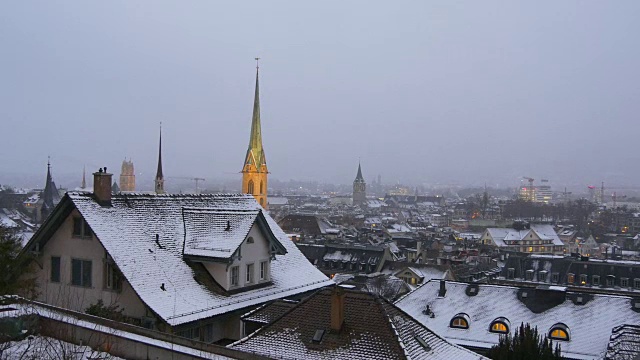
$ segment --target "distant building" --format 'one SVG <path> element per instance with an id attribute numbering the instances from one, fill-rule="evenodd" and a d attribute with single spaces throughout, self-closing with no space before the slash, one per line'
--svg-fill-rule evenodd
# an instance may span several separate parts
<path id="1" fill-rule="evenodd" d="M 366 201 L 366 183 L 362 175 L 361 166 L 359 162 L 357 175 L 353 183 L 353 205 L 364 205 Z"/>
<path id="2" fill-rule="evenodd" d="M 121 191 L 126 192 L 135 192 L 135 174 L 133 162 L 131 160 L 127 161 L 125 158 L 122 163 L 121 169 L 120 182 L 119 186 Z"/>
<path id="3" fill-rule="evenodd" d="M 50 161 L 47 164 L 47 174 L 46 178 L 45 187 L 37 203 L 36 217 L 36 221 L 40 222 L 47 218 L 52 211 L 55 206 L 60 202 L 60 195 L 55 183 L 52 178 Z"/>
<path id="4" fill-rule="evenodd" d="M 550 254 L 555 254 L 560 255 L 564 254 L 565 245 L 559 237 L 554 229 L 552 225 L 532 224 L 528 228 L 524 227 L 519 229 L 511 228 L 490 228 L 486 229 L 482 236 L 481 240 L 482 244 L 496 247 L 501 250 L 506 251 L 529 253 Z"/>
<path id="5" fill-rule="evenodd" d="M 250 139 L 242 171 L 243 176 L 242 185 L 242 193 L 253 195 L 261 206 L 266 209 L 268 208 L 267 195 L 267 188 L 268 172 L 265 153 L 263 147 L 261 133 L 260 106 L 259 99 L 259 86 L 258 67 L 256 67 L 256 80 L 252 121 Z"/>

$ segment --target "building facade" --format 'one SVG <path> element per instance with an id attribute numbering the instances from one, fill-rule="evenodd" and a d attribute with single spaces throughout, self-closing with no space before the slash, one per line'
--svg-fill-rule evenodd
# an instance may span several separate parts
<path id="1" fill-rule="evenodd" d="M 135 191 L 135 174 L 133 162 L 125 159 L 122 163 L 121 169 L 120 182 L 120 191 L 127 192 L 131 192 Z"/>

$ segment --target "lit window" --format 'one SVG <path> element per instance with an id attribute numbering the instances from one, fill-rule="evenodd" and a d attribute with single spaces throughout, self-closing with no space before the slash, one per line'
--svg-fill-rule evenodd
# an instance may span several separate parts
<path id="1" fill-rule="evenodd" d="M 573 284 L 575 280 L 575 275 L 573 273 L 569 273 L 567 276 L 567 281 L 569 284 Z"/>
<path id="2" fill-rule="evenodd" d="M 455 328 L 469 329 L 469 324 L 468 315 L 460 313 L 453 317 L 450 323 L 450 327 Z"/>
<path id="3" fill-rule="evenodd" d="M 580 284 L 582 285 L 586 285 L 587 281 L 587 275 L 585 274 L 581 274 L 580 277 Z"/>
<path id="4" fill-rule="evenodd" d="M 569 341 L 570 339 L 569 330 L 567 326 L 563 324 L 559 323 L 554 325 L 553 325 L 550 331 L 549 332 L 549 338 L 556 340 Z"/>
<path id="5" fill-rule="evenodd" d="M 233 266 L 231 269 L 231 286 L 238 286 L 239 284 L 239 267 L 237 266 Z"/>
<path id="6" fill-rule="evenodd" d="M 509 321 L 505 318 L 501 317 L 494 320 L 491 324 L 490 328 L 490 332 L 499 333 L 505 334 L 509 332 Z"/>

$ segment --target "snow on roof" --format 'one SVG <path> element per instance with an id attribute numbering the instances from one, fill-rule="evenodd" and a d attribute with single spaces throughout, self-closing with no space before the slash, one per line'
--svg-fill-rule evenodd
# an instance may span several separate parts
<path id="1" fill-rule="evenodd" d="M 0 212 L 0 226 L 7 228 L 17 228 L 18 226 L 19 225 L 5 214 L 6 213 Z"/>
<path id="2" fill-rule="evenodd" d="M 182 212 L 185 230 L 185 238 L 184 255 L 190 255 L 220 258 L 230 258 L 246 238 L 260 212 L 259 210 L 238 210 L 234 211 L 215 209 L 199 209 L 185 208 Z"/>
<path id="3" fill-rule="evenodd" d="M 428 281 L 396 302 L 397 306 L 427 327 L 456 344 L 486 348 L 498 343 L 500 334 L 488 332 L 490 325 L 497 317 L 504 317 L 510 321 L 512 335 L 515 328 L 522 323 L 528 323 L 537 327 L 539 332 L 545 334 L 557 323 L 564 323 L 569 329 L 571 341 L 556 341 L 561 347 L 564 356 L 577 359 L 587 359 L 600 358 L 605 351 L 613 328 L 624 324 L 640 322 L 640 314 L 632 309 L 632 301 L 630 297 L 607 295 L 583 295 L 584 304 L 580 305 L 569 299 L 581 295 L 576 293 L 567 292 L 567 299 L 555 306 L 538 313 L 531 311 L 518 297 L 519 289 L 515 287 L 492 285 L 478 285 L 478 290 L 474 297 L 466 294 L 469 284 L 446 281 L 446 293 L 444 297 L 438 297 L 440 281 Z M 457 313 L 465 313 L 470 319 L 468 329 L 450 328 L 450 321 Z M 423 312 L 428 306 L 435 315 L 433 318 Z"/>
<path id="4" fill-rule="evenodd" d="M 497 246 L 505 246 L 504 241 L 517 241 L 524 240 L 527 236 L 533 232 L 543 240 L 552 240 L 554 245 L 563 246 L 564 244 L 560 239 L 551 225 L 541 224 L 530 224 L 530 229 L 518 230 L 511 228 L 487 228 L 487 231 Z"/>
<path id="5" fill-rule="evenodd" d="M 264 214 L 265 220 L 278 241 L 286 248 L 287 255 L 277 255 L 271 266 L 272 285 L 227 296 L 215 293 L 195 281 L 193 269 L 183 260 L 183 248 L 185 236 L 182 208 L 204 208 L 208 210 L 254 212 L 262 208 L 251 195 L 174 195 L 118 194 L 112 196 L 112 206 L 100 206 L 89 193 L 72 193 L 68 196 L 144 303 L 171 325 L 177 325 L 226 313 L 235 310 L 319 288 L 334 283 L 310 263 L 268 214 Z M 156 233 L 164 249 L 158 247 L 155 242 Z M 164 282 L 166 291 L 159 288 Z"/>

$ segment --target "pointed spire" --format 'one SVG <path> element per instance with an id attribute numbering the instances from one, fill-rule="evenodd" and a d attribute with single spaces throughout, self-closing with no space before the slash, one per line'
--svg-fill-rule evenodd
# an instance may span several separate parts
<path id="1" fill-rule="evenodd" d="M 158 160 L 157 171 L 155 181 L 155 192 L 159 194 L 165 193 L 164 192 L 164 182 L 162 166 L 162 137 L 161 139 L 162 131 L 162 123 L 160 123 L 159 149 L 158 156 Z"/>
<path id="2" fill-rule="evenodd" d="M 364 181 L 364 179 L 362 175 L 361 166 L 360 162 L 359 161 L 358 169 L 357 173 L 356 180 L 360 180 Z"/>
<path id="3" fill-rule="evenodd" d="M 83 172 L 81 185 L 81 189 L 85 189 L 86 187 L 86 166 L 83 166 Z"/>
<path id="4" fill-rule="evenodd" d="M 259 58 L 255 58 L 256 62 L 256 77 L 253 112 L 250 139 L 245 164 L 254 164 L 259 172 L 261 165 L 266 164 L 266 160 L 262 144 L 261 129 L 260 111 L 259 88 Z"/>
<path id="5" fill-rule="evenodd" d="M 53 182 L 51 171 L 50 157 L 49 156 L 47 166 L 47 173 L 45 187 L 42 194 L 42 198 L 43 202 L 42 204 L 41 213 L 42 219 L 46 218 L 46 217 L 60 200 L 59 194 L 54 181 Z"/>

